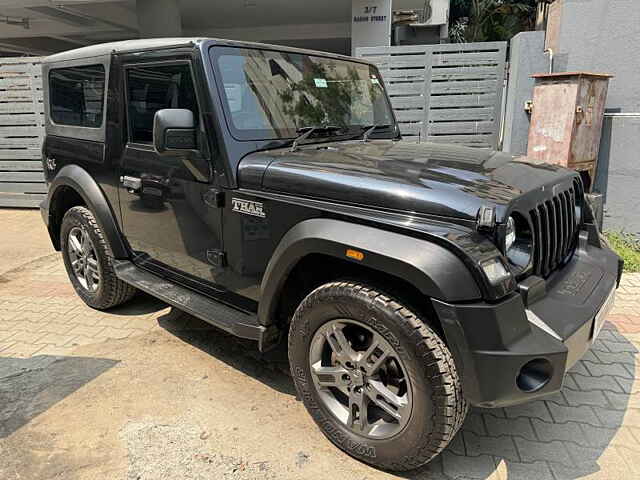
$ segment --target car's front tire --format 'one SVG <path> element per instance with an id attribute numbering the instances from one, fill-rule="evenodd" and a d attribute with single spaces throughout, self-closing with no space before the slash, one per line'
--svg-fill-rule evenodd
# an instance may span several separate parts
<path id="1" fill-rule="evenodd" d="M 124 303 L 132 298 L 136 294 L 136 289 L 118 279 L 113 268 L 113 257 L 109 246 L 94 216 L 90 210 L 82 206 L 77 206 L 68 210 L 63 217 L 60 235 L 60 244 L 65 267 L 74 289 L 86 304 L 96 309 L 105 310 Z"/>
<path id="2" fill-rule="evenodd" d="M 450 352 L 438 334 L 405 305 L 368 286 L 355 282 L 344 281 L 325 284 L 309 294 L 295 312 L 289 332 L 289 360 L 296 388 L 305 406 L 325 435 L 336 445 L 349 454 L 371 465 L 390 470 L 410 470 L 426 464 L 446 447 L 462 425 L 467 412 L 467 405 L 462 395 L 460 379 Z"/>

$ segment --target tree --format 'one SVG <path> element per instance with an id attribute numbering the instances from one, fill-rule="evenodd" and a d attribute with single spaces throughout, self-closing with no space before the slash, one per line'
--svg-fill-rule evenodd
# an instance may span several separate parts
<path id="1" fill-rule="evenodd" d="M 453 42 L 505 41 L 510 39 L 516 34 L 522 31 L 532 30 L 535 25 L 536 5 L 539 0 L 451 0 L 450 26 L 451 24 L 450 35 Z"/>

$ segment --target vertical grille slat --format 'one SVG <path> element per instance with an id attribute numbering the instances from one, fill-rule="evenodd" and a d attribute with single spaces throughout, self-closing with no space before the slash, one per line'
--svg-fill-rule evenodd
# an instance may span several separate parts
<path id="1" fill-rule="evenodd" d="M 541 210 L 543 246 L 542 264 L 542 268 L 543 274 L 546 277 L 550 272 L 551 244 L 551 240 L 549 220 L 549 214 L 546 202 L 539 207 Z"/>
<path id="2" fill-rule="evenodd" d="M 563 210 L 561 200 L 562 193 L 553 199 L 553 204 L 555 208 L 556 220 L 556 234 L 557 242 L 555 254 L 555 266 L 560 265 L 564 257 L 564 252 L 565 234 L 564 227 L 565 227 Z"/>
<path id="3" fill-rule="evenodd" d="M 542 233 L 540 218 L 538 210 L 535 209 L 531 211 L 531 217 L 533 230 L 534 246 L 534 260 L 533 258 L 534 266 L 534 273 L 539 276 L 542 275 L 541 264 L 541 250 L 542 240 L 541 231 Z"/>
<path id="4" fill-rule="evenodd" d="M 575 247 L 575 241 L 577 229 L 575 208 L 576 204 L 576 199 L 580 191 L 579 184 L 575 182 L 574 186 L 541 203 L 529 212 L 533 230 L 533 237 L 535 242 L 533 255 L 534 273 L 539 276 L 546 277 L 561 265 L 570 254 Z"/>

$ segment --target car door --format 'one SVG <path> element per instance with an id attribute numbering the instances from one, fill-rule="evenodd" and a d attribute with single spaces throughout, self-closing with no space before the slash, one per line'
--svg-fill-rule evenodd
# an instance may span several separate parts
<path id="1" fill-rule="evenodd" d="M 123 232 L 134 253 L 134 260 L 138 265 L 195 287 L 216 288 L 216 279 L 222 259 L 221 209 L 215 205 L 215 186 L 211 182 L 214 177 L 202 126 L 192 63 L 187 59 L 155 63 L 125 63 L 123 75 L 127 122 L 127 138 L 121 163 L 120 198 Z M 198 132 L 198 149 L 187 154 L 159 155 L 152 146 L 154 114 L 159 110 L 168 108 L 190 109 L 195 115 Z"/>

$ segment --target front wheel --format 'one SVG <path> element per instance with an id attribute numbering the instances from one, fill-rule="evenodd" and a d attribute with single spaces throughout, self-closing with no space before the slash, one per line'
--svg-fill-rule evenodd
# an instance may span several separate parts
<path id="1" fill-rule="evenodd" d="M 467 412 L 467 405 L 462 396 L 460 380 L 450 352 L 438 335 L 407 307 L 370 287 L 355 282 L 334 282 L 319 287 L 305 298 L 294 314 L 289 335 L 289 359 L 296 388 L 305 406 L 325 435 L 345 452 L 367 463 L 389 470 L 410 470 L 426 464 L 446 447 L 462 425 Z"/>

